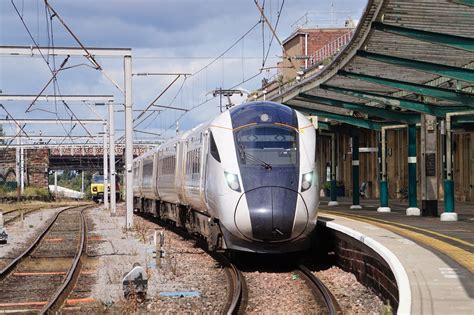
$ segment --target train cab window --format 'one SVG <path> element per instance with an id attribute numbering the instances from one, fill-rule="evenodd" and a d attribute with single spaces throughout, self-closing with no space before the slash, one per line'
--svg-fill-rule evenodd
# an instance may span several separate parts
<path id="1" fill-rule="evenodd" d="M 217 146 L 214 139 L 212 132 L 210 132 L 210 152 L 211 154 L 214 158 L 216 160 L 219 162 L 221 162 L 220 157 Z"/>
<path id="2" fill-rule="evenodd" d="M 103 182 L 104 180 L 104 176 L 102 175 L 94 174 L 93 177 L 92 181 L 95 183 Z"/>
<path id="3" fill-rule="evenodd" d="M 296 165 L 298 162 L 298 138 L 297 133 L 294 129 L 285 127 L 264 125 L 266 126 L 259 126 L 242 129 L 235 133 L 236 143 L 236 148 L 239 158 L 240 163 L 249 165 L 262 164 L 269 167 L 273 165 Z"/>

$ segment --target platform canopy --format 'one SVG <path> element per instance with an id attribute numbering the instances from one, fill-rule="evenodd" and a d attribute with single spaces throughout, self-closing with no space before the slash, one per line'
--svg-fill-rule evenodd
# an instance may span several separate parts
<path id="1" fill-rule="evenodd" d="M 316 64 L 305 70 L 300 79 L 285 85 L 266 90 L 266 99 L 287 104 L 306 113 L 355 126 L 377 130 L 388 124 L 404 124 L 417 123 L 420 119 L 420 113 L 425 113 L 439 117 L 445 117 L 446 113 L 470 110 L 474 110 L 474 2 L 470 0 L 417 0 L 413 1 L 399 0 L 369 0 L 364 13 L 360 20 L 351 42 L 334 57 L 330 63 Z M 460 128 L 474 129 L 474 116 L 458 116 L 455 121 Z M 256 97 L 263 98 L 261 91 Z"/>

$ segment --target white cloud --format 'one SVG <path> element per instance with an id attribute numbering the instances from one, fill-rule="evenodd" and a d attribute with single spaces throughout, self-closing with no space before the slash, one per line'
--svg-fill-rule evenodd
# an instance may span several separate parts
<path id="1" fill-rule="evenodd" d="M 65 1 L 49 0 L 51 4 L 86 46 L 115 47 L 132 47 L 134 72 L 196 72 L 226 49 L 260 19 L 253 1 L 245 0 L 224 1 L 220 0 L 197 1 L 193 0 L 100 0 Z M 251 91 L 259 86 L 263 75 L 243 84 L 238 83 L 258 73 L 261 66 L 262 54 L 262 36 L 260 25 L 225 55 L 226 59 L 219 60 L 194 77 L 189 77 L 180 92 L 182 77 L 156 102 L 165 105 L 180 106 L 189 109 L 205 101 L 209 91 L 220 87 L 229 88 L 235 85 Z M 38 92 L 51 76 L 48 69 L 40 59 L 0 57 L 0 87 L 5 94 L 12 93 L 34 94 Z M 59 80 L 62 94 L 113 94 L 118 102 L 122 102 L 123 97 L 103 75 L 90 68 L 80 67 L 60 73 Z M 2 45 L 28 45 L 32 44 L 9 1 L 0 1 L 0 41 Z M 173 80 L 172 76 L 133 77 L 133 97 L 135 109 L 143 109 Z M 42 45 L 49 43 L 42 1 L 24 0 L 24 17 L 34 37 L 39 39 Z M 292 32 L 290 25 L 307 11 L 315 10 L 315 2 L 308 0 L 286 1 L 277 32 L 282 40 Z M 210 119 L 219 113 L 218 100 L 216 99 L 184 115 L 180 125 L 182 129 L 192 127 L 196 124 Z M 159 114 L 150 125 L 150 129 L 163 133 L 183 112 L 167 110 Z M 106 72 L 123 86 L 123 65 L 121 59 L 98 59 Z M 77 45 L 56 19 L 53 19 L 54 41 L 56 45 Z M 364 0 L 339 0 L 334 2 L 334 11 L 359 11 L 365 4 Z M 266 0 L 266 9 L 269 19 L 275 24 L 278 5 L 282 0 Z M 268 65 L 276 64 L 277 59 L 273 57 L 282 53 L 274 40 Z M 92 112 L 75 105 L 75 112 L 82 117 L 91 117 Z M 317 3 L 319 11 L 330 11 L 331 1 Z M 117 113 L 117 129 L 123 129 L 123 113 Z M 87 62 L 84 58 L 70 60 L 69 65 Z M 265 42 L 267 46 L 271 35 L 265 27 Z M 36 118 L 48 114 L 34 112 Z M 18 108 L 14 115 L 25 115 Z M 99 112 L 105 114 L 105 108 L 97 108 Z M 22 1 L 16 0 L 17 5 L 21 7 Z M 174 135 L 173 128 L 166 134 Z M 60 113 L 66 114 L 60 105 Z"/>

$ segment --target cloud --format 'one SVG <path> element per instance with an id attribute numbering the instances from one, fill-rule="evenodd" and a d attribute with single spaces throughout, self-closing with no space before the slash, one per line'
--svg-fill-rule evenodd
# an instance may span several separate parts
<path id="1" fill-rule="evenodd" d="M 134 72 L 181 72 L 194 73 L 208 64 L 260 20 L 259 14 L 252 0 L 236 0 L 232 1 L 212 0 L 201 1 L 191 0 L 92 0 L 70 1 L 48 0 L 85 46 L 106 47 L 132 47 Z M 258 88 L 263 77 L 271 76 L 274 72 L 264 72 L 249 82 L 241 83 L 259 72 L 262 65 L 262 38 L 267 48 L 272 35 L 266 26 L 263 35 L 260 25 L 220 59 L 197 75 L 187 78 L 184 85 L 181 77 L 156 103 L 192 109 L 210 98 L 208 92 L 219 87 L 228 88 L 238 86 L 250 90 Z M 51 76 L 44 62 L 37 58 L 0 57 L 0 86 L 5 94 L 17 93 L 36 94 Z M 53 19 L 53 34 L 46 32 L 48 19 L 41 1 L 29 0 L 15 0 L 34 38 L 44 46 L 53 41 L 56 46 L 63 45 L 78 46 L 55 17 Z M 61 92 L 65 94 L 114 94 L 117 102 L 123 102 L 123 95 L 98 71 L 82 66 L 61 73 L 59 77 Z M 0 1 L 0 41 L 2 45 L 32 45 L 31 40 L 9 1 Z M 331 12 L 331 2 L 318 3 L 316 7 L 312 0 L 292 0 L 285 3 L 277 31 L 279 38 L 283 40 L 293 32 L 291 25 L 308 11 Z M 174 76 L 133 77 L 133 101 L 136 109 L 143 109 L 164 90 Z M 183 130 L 210 119 L 219 113 L 217 98 L 183 115 L 179 126 Z M 169 127 L 182 115 L 181 111 L 165 110 L 159 114 L 155 114 L 144 125 L 149 124 L 150 130 L 162 132 Z M 110 76 L 123 86 L 123 65 L 121 59 L 99 58 L 99 62 Z M 366 1 L 362 0 L 335 0 L 333 11 L 355 11 L 360 13 Z M 277 17 L 277 9 L 282 0 L 266 0 L 267 17 L 275 24 Z M 277 61 L 276 55 L 281 55 L 281 51 L 274 39 L 267 66 L 275 65 Z M 91 117 L 92 113 L 84 107 L 71 105 L 80 117 Z M 116 113 L 117 129 L 123 129 L 123 113 Z M 88 63 L 84 58 L 72 58 L 68 65 Z M 20 117 L 24 116 L 23 103 L 14 113 Z M 49 114 L 34 112 L 34 117 L 43 117 Z M 60 106 L 59 112 L 66 117 L 68 113 Z M 174 126 L 165 135 L 171 137 L 174 133 Z M 97 111 L 105 116 L 105 109 L 98 107 Z M 47 93 L 55 92 L 50 88 Z"/>

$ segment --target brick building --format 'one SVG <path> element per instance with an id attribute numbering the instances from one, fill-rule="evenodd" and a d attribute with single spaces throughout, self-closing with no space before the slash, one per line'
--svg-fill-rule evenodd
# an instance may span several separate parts
<path id="1" fill-rule="evenodd" d="M 15 165 L 16 159 L 16 151 L 17 150 L 9 148 L 11 149 L 0 149 L 0 181 L 15 181 L 16 179 L 16 169 Z"/>
<path id="2" fill-rule="evenodd" d="M 25 150 L 25 185 L 29 186 L 45 188 L 48 186 L 49 150 L 47 149 L 32 149 L 28 150 Z M 2 148 L 0 151 L 0 181 L 16 181 L 16 149 L 12 148 Z"/>
<path id="3" fill-rule="evenodd" d="M 291 58 L 294 68 L 292 68 L 289 60 L 287 59 L 282 60 L 279 64 L 280 72 L 283 82 L 290 80 L 296 77 L 298 71 L 314 66 L 315 63 L 312 57 L 317 51 L 345 36 L 352 32 L 354 28 L 352 23 L 346 23 L 347 27 L 341 28 L 330 28 L 308 29 L 299 29 L 286 39 L 283 42 L 283 47 L 286 52 L 286 56 Z M 342 46 L 343 42 L 341 40 L 341 45 L 335 43 L 334 47 L 328 48 L 328 54 L 331 55 L 337 52 L 337 49 Z"/>

